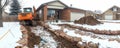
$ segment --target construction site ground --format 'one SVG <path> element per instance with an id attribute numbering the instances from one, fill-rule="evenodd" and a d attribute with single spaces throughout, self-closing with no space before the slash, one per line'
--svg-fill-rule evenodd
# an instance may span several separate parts
<path id="1" fill-rule="evenodd" d="M 40 48 L 44 47 L 43 48 L 79 48 L 74 43 L 70 42 L 67 40 L 61 37 L 57 36 L 53 33 L 47 30 L 47 29 L 45 29 L 42 26 L 37 26 L 37 27 L 31 27 L 31 29 L 33 29 L 33 31 L 35 31 L 39 33 L 40 36 L 44 41 L 40 43 L 41 45 L 40 45 Z M 40 29 L 40 30 L 37 29 Z M 33 29 L 34 28 L 34 29 Z M 40 31 L 41 30 L 41 31 Z M 44 45 L 43 45 L 44 44 Z"/>
<path id="2" fill-rule="evenodd" d="M 30 48 L 119 48 L 120 42 L 120 35 L 112 35 L 100 34 L 96 34 L 96 33 L 83 30 L 76 28 L 75 29 L 76 25 L 77 27 L 81 27 L 76 24 L 73 24 L 73 22 L 64 22 L 58 21 L 60 22 L 54 22 L 42 23 L 44 24 L 40 23 L 38 24 L 40 25 L 36 26 L 37 27 L 24 26 L 18 25 L 18 21 L 17 24 L 15 23 L 9 25 L 14 25 L 16 26 L 16 29 L 12 28 L 14 29 L 10 28 L 10 29 L 12 32 L 13 33 L 9 33 L 8 31 L 8 35 L 11 35 L 9 36 L 8 36 L 9 38 L 12 37 L 14 40 L 15 38 L 14 43 L 12 42 L 11 41 L 10 43 L 6 41 L 8 40 L 4 41 L 7 42 L 6 44 L 6 46 L 9 46 L 11 48 L 15 47 L 16 46 L 23 46 L 20 44 L 18 44 L 19 40 L 25 41 L 24 42 L 27 44 L 34 42 L 36 43 L 30 44 L 34 46 L 35 47 L 27 47 Z M 25 35 L 27 32 L 31 32 L 35 34 L 37 36 L 29 35 L 36 38 L 34 38 L 30 39 L 29 37 L 29 39 L 33 41 L 22 40 L 22 39 L 26 39 L 28 36 Z M 21 33 L 17 33 L 16 31 L 13 30 L 21 29 L 19 28 L 23 27 L 22 30 L 19 31 L 19 32 L 21 31 Z M 3 37 L 3 39 L 2 39 L 0 40 L 4 40 L 4 38 L 7 37 L 7 35 L 6 33 L 5 37 Z M 117 26 L 119 25 L 117 22 L 117 25 L 114 21 L 115 24 L 113 24 Z M 65 24 L 73 25 L 69 26 Z M 12 47 L 9 44 L 13 44 Z M 108 23 L 106 22 L 105 22 L 103 23 Z M 101 23 L 100 27 L 102 25 Z M 72 26 L 74 26 L 74 28 L 72 27 Z M 27 27 L 26 31 L 25 29 Z M 15 43 L 16 41 L 18 43 Z M 27 48 L 25 45 L 24 48 L 26 47 Z M 5 47 L 3 48 L 8 48 L 6 47 Z M 18 37 L 15 36 L 17 35 Z M 14 26 L 10 26 L 12 27 Z M 84 27 L 83 25 L 82 27 Z M 116 31 L 115 29 L 114 31 Z M 24 35 L 23 34 L 24 31 Z M 22 36 L 21 34 L 22 32 Z M 8 45 L 7 43 L 9 43 Z M 14 34 L 13 32 L 14 31 Z M 21 39 L 18 39 L 19 38 Z"/>
<path id="3" fill-rule="evenodd" d="M 120 45 L 120 38 L 119 35 L 97 34 L 93 32 L 90 32 L 85 30 L 81 30 L 81 29 L 75 28 L 75 26 L 72 24 L 72 26 L 68 26 L 68 25 L 71 25 L 71 23 L 70 22 L 58 22 L 57 24 L 56 22 L 40 23 L 37 27 L 30 27 L 31 28 L 31 32 L 34 32 L 37 35 L 41 37 L 40 44 L 39 45 L 36 45 L 36 48 L 42 48 L 43 47 L 43 48 L 107 48 L 110 47 L 110 48 L 114 48 L 114 47 L 117 48 Z M 116 44 L 116 45 L 112 45 L 112 44 Z M 74 26 L 73 28 L 72 26 Z M 65 24 L 68 24 L 68 25 Z M 76 26 L 79 27 L 79 26 Z M 105 42 L 103 43 L 103 42 Z"/>

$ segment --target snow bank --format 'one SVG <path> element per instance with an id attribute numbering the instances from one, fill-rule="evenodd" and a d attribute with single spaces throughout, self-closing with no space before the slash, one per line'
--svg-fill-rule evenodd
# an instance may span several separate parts
<path id="1" fill-rule="evenodd" d="M 13 48 L 17 45 L 19 44 L 15 43 L 20 39 L 21 35 L 22 35 L 20 31 L 20 27 L 19 22 L 4 22 L 3 25 L 5 27 L 1 27 L 0 30 L 0 38 L 8 31 L 10 30 L 11 31 L 7 33 L 0 41 L 0 48 Z"/>
<path id="2" fill-rule="evenodd" d="M 120 24 L 116 23 L 108 23 L 106 22 L 102 24 L 91 26 L 93 25 L 82 24 L 84 25 L 80 24 L 76 24 L 72 22 L 63 22 L 59 21 L 58 23 L 55 22 L 51 24 L 68 24 L 76 26 L 80 26 L 84 27 L 88 29 L 92 29 L 96 30 L 94 29 L 105 30 L 112 30 L 113 31 L 120 30 L 120 26 L 119 28 Z M 120 22 L 120 20 L 111 20 L 111 22 Z M 110 20 L 109 19 L 109 21 L 110 21 Z"/>
<path id="3" fill-rule="evenodd" d="M 96 30 L 94 29 L 105 30 L 112 30 L 113 31 L 120 30 L 120 26 L 119 28 L 120 24 L 112 23 L 105 23 L 98 25 L 94 25 L 94 26 L 83 24 L 85 25 L 79 24 L 73 24 L 75 23 L 71 24 L 71 25 L 80 26 L 84 27 L 88 29 L 92 29 Z"/>
<path id="4" fill-rule="evenodd" d="M 119 43 L 116 41 L 108 41 L 107 39 L 105 40 L 100 39 L 96 38 L 93 38 L 89 36 L 84 36 L 77 34 L 76 35 L 74 30 L 72 30 L 64 29 L 64 33 L 65 31 L 67 35 L 77 37 L 81 37 L 83 42 L 88 42 L 99 43 L 99 48 L 119 48 L 120 47 L 120 43 Z"/>
<path id="5" fill-rule="evenodd" d="M 91 26 L 93 25 L 82 24 L 84 25 L 80 24 L 76 24 L 72 22 L 57 22 L 59 23 L 54 22 L 54 23 L 51 24 L 68 24 L 76 26 L 81 26 L 88 29 L 93 29 L 93 30 L 97 29 L 102 30 L 112 30 L 113 31 L 120 30 L 120 26 L 119 28 L 120 24 L 114 23 L 105 23 L 97 25 Z M 119 19 L 118 21 L 120 21 Z M 115 21 L 114 20 L 114 22 L 115 22 Z M 116 22 L 117 22 L 117 21 L 116 20 Z"/>

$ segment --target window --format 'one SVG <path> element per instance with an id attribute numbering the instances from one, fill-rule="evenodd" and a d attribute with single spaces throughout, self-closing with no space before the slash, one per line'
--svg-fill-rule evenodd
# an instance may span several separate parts
<path id="1" fill-rule="evenodd" d="M 113 8 L 113 11 L 117 11 L 117 8 Z"/>
<path id="2" fill-rule="evenodd" d="M 54 16 L 55 14 L 55 10 L 48 10 L 48 14 L 49 18 L 50 16 Z"/>
<path id="3" fill-rule="evenodd" d="M 24 8 L 24 12 L 32 12 L 32 8 Z"/>

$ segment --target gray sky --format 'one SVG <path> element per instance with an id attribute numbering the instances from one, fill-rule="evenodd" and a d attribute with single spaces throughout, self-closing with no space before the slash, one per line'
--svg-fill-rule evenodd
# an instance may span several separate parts
<path id="1" fill-rule="evenodd" d="M 61 1 L 69 6 L 70 6 L 71 3 L 73 6 L 73 7 L 82 9 L 87 10 L 93 10 L 91 11 L 97 10 L 101 10 L 103 12 L 109 8 L 115 5 L 119 7 L 120 7 L 120 0 L 59 0 Z M 47 2 L 52 1 L 54 0 L 19 0 L 21 3 L 23 8 L 24 7 L 30 7 L 35 6 L 36 8 L 40 6 L 41 4 Z"/>

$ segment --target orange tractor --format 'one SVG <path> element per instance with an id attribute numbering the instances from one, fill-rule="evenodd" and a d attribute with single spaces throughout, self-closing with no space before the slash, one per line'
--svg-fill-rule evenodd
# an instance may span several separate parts
<path id="1" fill-rule="evenodd" d="M 36 11 L 34 7 L 32 8 L 34 9 L 30 8 L 25 8 L 23 9 L 23 13 L 19 13 L 18 16 L 18 20 L 19 20 L 21 25 L 24 25 L 31 26 L 35 25 L 36 22 L 34 20 L 36 16 Z"/>

